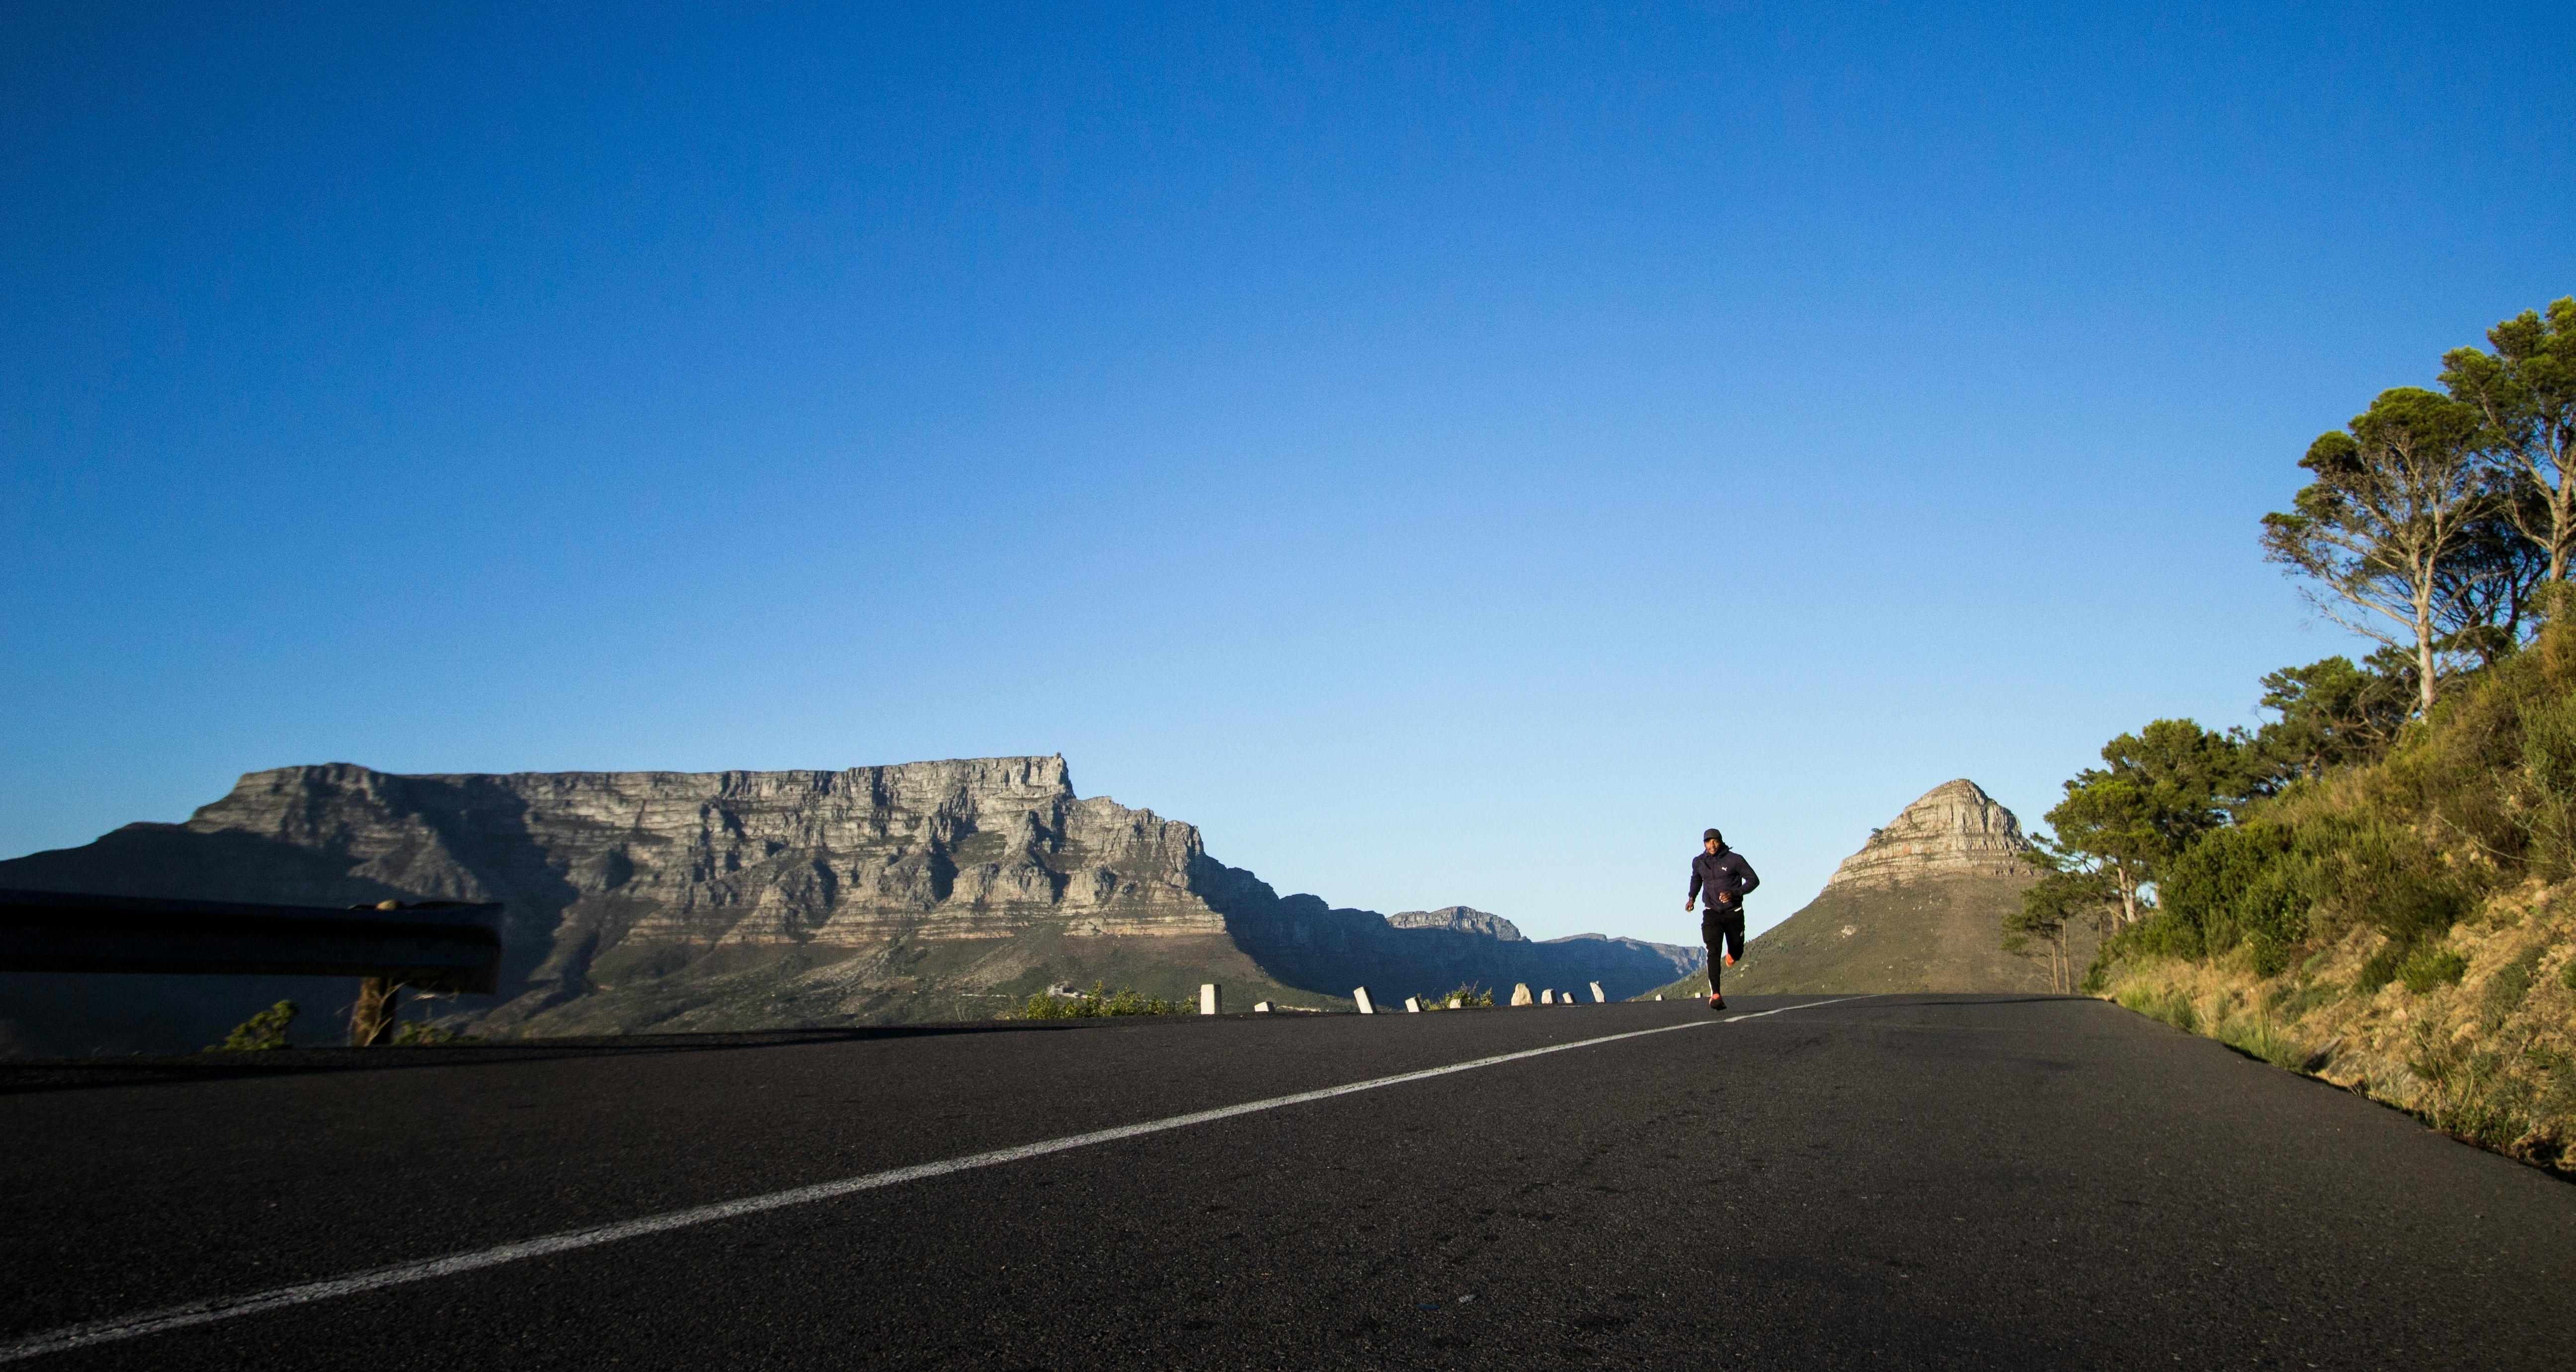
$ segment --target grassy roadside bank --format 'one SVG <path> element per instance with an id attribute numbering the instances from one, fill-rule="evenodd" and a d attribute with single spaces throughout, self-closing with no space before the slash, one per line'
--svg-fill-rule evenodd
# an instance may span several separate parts
<path id="1" fill-rule="evenodd" d="M 2534 884 L 2496 894 L 2440 937 L 2391 958 L 2392 940 L 2377 929 L 2357 928 L 2276 975 L 2264 976 L 2252 951 L 2206 961 L 2147 953 L 2121 957 L 2099 969 L 2104 998 L 2278 1065 L 2314 1076 L 2415 1115 L 2445 1133 L 2576 1179 L 2576 883 Z"/>

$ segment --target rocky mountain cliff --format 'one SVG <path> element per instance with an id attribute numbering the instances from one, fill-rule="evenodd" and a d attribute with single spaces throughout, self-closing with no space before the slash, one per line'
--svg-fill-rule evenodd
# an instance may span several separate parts
<path id="1" fill-rule="evenodd" d="M 1485 936 L 1505 941 L 1523 940 L 1524 936 L 1512 922 L 1499 916 L 1464 906 L 1452 906 L 1432 911 L 1406 911 L 1387 916 L 1389 924 L 1400 929 L 1439 929 Z"/>
<path id="2" fill-rule="evenodd" d="M 1726 989 L 1748 993 L 1953 991 L 1958 992 L 2047 991 L 2049 981 L 2044 967 L 2001 951 L 2001 921 L 2038 874 L 2020 855 L 2031 848 L 2014 815 L 1970 780 L 1945 782 L 1911 803 L 1842 863 L 1814 901 L 1749 942 L 1743 961 L 1727 974 Z M 1664 992 L 1706 995 L 1705 972 Z M 2079 951 L 2079 962 L 2090 957 L 2089 942 Z"/>
<path id="3" fill-rule="evenodd" d="M 1389 918 L 1302 895 L 1283 898 L 1255 876 L 1208 858 L 1196 827 L 1075 791 L 1060 756 L 913 763 L 830 772 L 614 773 L 400 776 L 342 763 L 254 772 L 183 824 L 132 824 L 86 846 L 0 862 L 0 886 L 342 906 L 390 898 L 507 902 L 507 962 L 499 998 L 468 998 L 450 1012 L 486 1032 L 612 1032 L 981 1017 L 1049 982 L 1103 979 L 1173 996 L 1217 980 L 1231 996 L 1323 1005 L 1362 984 L 1391 997 L 1474 981 L 1574 986 L 1593 979 L 1624 995 L 1696 966 L 1699 950 L 1596 937 L 1532 943 L 1506 920 L 1460 907 Z M 218 1029 L 241 1017 L 244 986 L 200 979 L 88 978 L 89 996 L 219 997 Z M 14 1007 L 66 1000 L 62 979 L 21 986 L 7 981 L 22 1051 L 52 1038 Z"/>
<path id="4" fill-rule="evenodd" d="M 1930 876 L 1951 874 L 2022 878 L 2030 871 L 2021 856 L 2032 849 L 2015 816 L 1968 779 L 1958 779 L 1940 785 L 1904 808 L 1887 826 L 1873 831 L 1861 850 L 1842 861 L 1825 889 L 1886 888 Z"/>

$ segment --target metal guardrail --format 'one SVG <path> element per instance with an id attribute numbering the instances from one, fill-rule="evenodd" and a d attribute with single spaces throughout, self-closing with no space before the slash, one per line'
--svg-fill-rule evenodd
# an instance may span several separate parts
<path id="1" fill-rule="evenodd" d="M 0 889 L 0 971 L 353 976 L 434 991 L 490 993 L 499 989 L 502 904 L 423 902 L 390 910 L 311 907 Z"/>

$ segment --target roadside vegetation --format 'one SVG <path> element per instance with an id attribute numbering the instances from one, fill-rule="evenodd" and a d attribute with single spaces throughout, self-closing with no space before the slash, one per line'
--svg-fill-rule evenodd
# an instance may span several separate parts
<path id="1" fill-rule="evenodd" d="M 1495 1008 L 1496 1004 L 1492 989 L 1469 983 L 1462 983 L 1452 991 L 1427 993 L 1418 996 L 1418 1001 L 1427 1010 L 1446 1009 Z"/>
<path id="2" fill-rule="evenodd" d="M 288 1046 L 287 1031 L 300 1010 L 292 1001 L 282 1000 L 253 1015 L 232 1030 L 222 1043 L 209 1045 L 203 1052 L 259 1051 L 283 1049 Z"/>
<path id="3" fill-rule="evenodd" d="M 2059 982 L 2409 1110 L 2451 1134 L 2560 1171 L 2576 1172 L 2576 592 L 2566 584 L 2576 546 L 2576 299 L 2563 299 L 2489 330 L 2489 346 L 2446 354 L 2438 391 L 2398 387 L 2309 448 L 2293 510 L 2265 518 L 2262 546 L 2295 577 L 2318 612 L 2380 644 L 2362 663 L 2338 656 L 2265 676 L 2260 701 L 2273 717 L 2258 730 L 2210 731 L 2189 720 L 2157 720 L 2104 746 L 2101 764 L 2068 780 L 2035 859 L 2044 873 L 2003 927 L 2007 948 L 2047 961 Z M 2079 976 L 2067 959 L 2068 932 L 2089 923 L 2101 937 L 2100 953 Z"/>
<path id="4" fill-rule="evenodd" d="M 1013 1018 L 1033 1020 L 1068 1019 L 1152 1015 L 1197 1014 L 1197 1003 L 1149 996 L 1126 987 L 1106 991 L 1104 983 L 1096 983 L 1090 992 L 1061 995 L 1042 990 L 1028 997 Z"/>

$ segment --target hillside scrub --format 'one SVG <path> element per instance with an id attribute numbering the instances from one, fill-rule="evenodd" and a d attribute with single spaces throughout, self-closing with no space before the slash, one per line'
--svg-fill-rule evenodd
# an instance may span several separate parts
<path id="1" fill-rule="evenodd" d="M 2032 948 L 2087 913 L 2107 935 L 2081 986 L 2133 1009 L 2410 1110 L 2455 1136 L 2576 1173 L 2576 886 L 2576 470 L 2576 298 L 2563 298 L 2489 329 L 2491 352 L 2468 346 L 2443 354 L 2442 392 L 2398 386 L 2308 448 L 2293 510 L 2264 517 L 2261 543 L 2319 614 L 2381 645 L 2362 665 L 2338 657 L 2265 676 L 2262 705 L 2278 716 L 2255 734 L 2163 719 L 2103 747 L 2104 764 L 2070 779 L 2036 858 L 2048 873 L 2001 929 L 2010 946 Z"/>
<path id="2" fill-rule="evenodd" d="M 1110 992 L 1103 983 L 1096 983 L 1090 992 L 1061 996 L 1042 991 L 1031 995 L 1017 1013 L 1016 1018 L 1033 1020 L 1162 1015 L 1196 1014 L 1199 1009 L 1195 1003 L 1148 996 L 1126 986 Z"/>
<path id="3" fill-rule="evenodd" d="M 2286 1068 L 2307 1073 L 2408 1111 L 2455 1137 L 2564 1173 L 2576 1174 L 2576 935 L 2576 886 L 2534 884 L 2496 895 L 2434 943 L 2436 973 L 2418 979 L 2419 991 L 2400 975 L 2368 989 L 2389 942 L 2378 930 L 2358 927 L 2276 977 L 2263 978 L 2243 955 L 2212 960 L 2132 954 L 2111 964 L 2106 993 L 2118 1003 Z"/>
<path id="4" fill-rule="evenodd" d="M 2448 1133 L 2541 1164 L 2576 1173 L 2576 827 L 2576 626 L 2549 624 L 2530 647 L 2457 679 L 2427 719 L 2405 727 L 2380 757 L 2334 768 L 2243 801 L 2236 823 L 2202 833 L 2162 867 L 2151 912 L 2110 939 L 2088 972 L 2085 989 L 2278 1064 L 2324 1077 L 2420 1115 Z"/>

